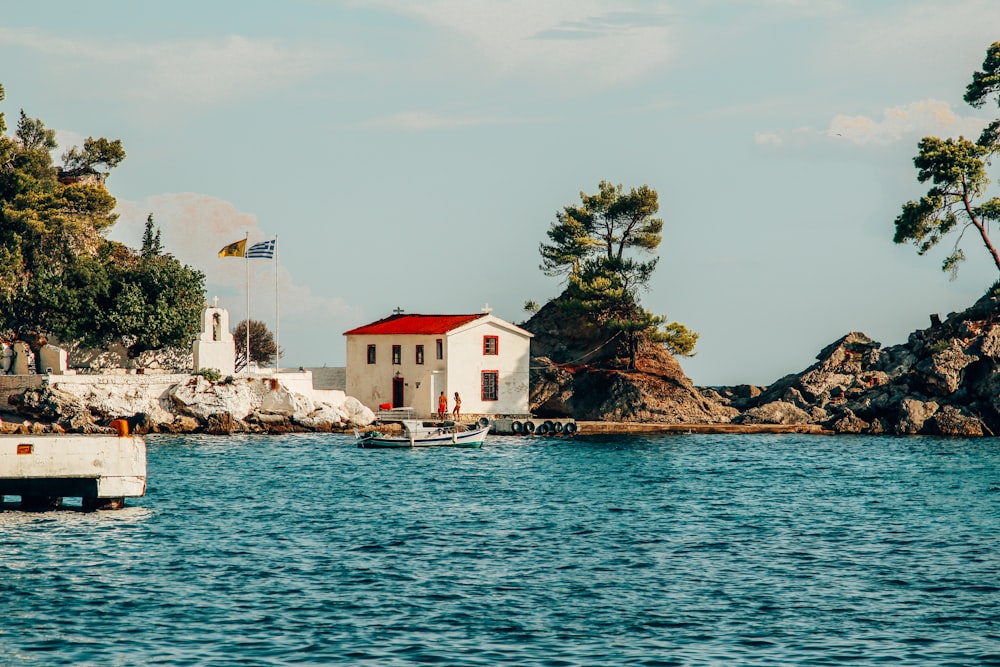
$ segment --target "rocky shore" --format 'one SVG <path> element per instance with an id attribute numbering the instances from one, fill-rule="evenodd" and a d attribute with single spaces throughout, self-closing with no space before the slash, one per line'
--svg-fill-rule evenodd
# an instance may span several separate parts
<path id="1" fill-rule="evenodd" d="M 309 374 L 299 377 L 243 377 L 214 382 L 198 375 L 136 376 L 38 376 L 32 387 L 8 389 L 1 430 L 6 433 L 98 433 L 110 431 L 108 425 L 113 419 L 127 418 L 133 433 L 207 433 L 211 434 L 317 432 L 343 431 L 371 424 L 376 419 L 371 410 L 341 391 L 312 390 Z"/>
<path id="2" fill-rule="evenodd" d="M 641 342 L 634 370 L 626 367 L 615 344 L 587 323 L 567 322 L 550 303 L 523 326 L 535 334 L 529 398 L 532 413 L 541 419 L 570 417 L 580 421 L 697 426 L 719 432 L 757 425 L 807 433 L 990 436 L 1000 433 L 1000 287 L 995 287 L 968 309 L 941 319 L 932 315 L 930 327 L 912 332 L 904 344 L 886 347 L 861 332 L 849 332 L 820 351 L 813 365 L 765 386 L 695 387 L 677 362 L 660 344 Z M 51 376 L 5 377 L 0 387 L 0 431 L 7 433 L 106 433 L 111 420 L 125 417 L 137 433 L 268 433 L 348 431 L 370 425 L 376 419 L 372 411 L 340 390 L 313 390 L 310 373 L 211 381 L 199 375 Z"/>
<path id="3" fill-rule="evenodd" d="M 837 433 L 897 434 L 901 435 L 924 434 L 959 436 L 990 436 L 1000 433 L 1000 296 L 993 289 L 969 309 L 949 315 L 944 321 L 933 321 L 929 328 L 912 332 L 905 344 L 885 348 L 861 332 L 849 333 L 820 351 L 816 363 L 800 373 L 783 377 L 768 387 L 744 386 L 701 390 L 704 397 L 739 410 L 735 423 L 819 424 Z"/>
<path id="4" fill-rule="evenodd" d="M 611 346 L 584 324 L 564 322 L 557 310 L 544 308 L 524 326 L 535 334 L 541 354 L 532 360 L 531 409 L 544 417 L 572 416 L 580 420 L 709 424 L 808 426 L 825 432 L 905 435 L 924 434 L 971 437 L 1000 434 L 1000 287 L 994 287 L 968 310 L 951 314 L 943 321 L 932 315 L 930 327 L 913 332 L 904 344 L 884 348 L 861 331 L 846 334 L 819 352 L 816 363 L 800 372 L 779 379 L 768 386 L 694 387 L 677 363 L 660 345 L 644 343 L 635 370 L 626 370 Z"/>

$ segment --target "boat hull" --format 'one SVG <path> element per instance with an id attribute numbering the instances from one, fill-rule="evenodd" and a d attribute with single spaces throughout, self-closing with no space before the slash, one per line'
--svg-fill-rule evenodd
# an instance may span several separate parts
<path id="1" fill-rule="evenodd" d="M 426 433 L 416 434 L 412 437 L 404 436 L 385 436 L 379 435 L 359 436 L 358 448 L 389 449 L 397 448 L 442 447 L 477 448 L 482 446 L 489 431 L 489 427 L 472 430 L 432 434 Z"/>

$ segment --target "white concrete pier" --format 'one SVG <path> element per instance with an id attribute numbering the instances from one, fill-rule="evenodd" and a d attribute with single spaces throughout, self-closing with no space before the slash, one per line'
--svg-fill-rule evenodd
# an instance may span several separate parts
<path id="1" fill-rule="evenodd" d="M 0 440 L 0 496 L 21 496 L 22 506 L 59 506 L 63 497 L 80 497 L 85 509 L 122 506 L 125 497 L 141 497 L 146 490 L 146 447 L 143 439 L 135 436 L 97 435 L 1 435 Z"/>

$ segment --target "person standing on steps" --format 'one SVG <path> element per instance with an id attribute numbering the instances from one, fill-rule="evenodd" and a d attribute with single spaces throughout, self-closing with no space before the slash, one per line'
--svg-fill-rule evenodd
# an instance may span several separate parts
<path id="1" fill-rule="evenodd" d="M 439 396 L 439 404 L 438 408 L 439 420 L 443 421 L 447 412 L 447 398 L 444 392 L 442 391 Z"/>
<path id="2" fill-rule="evenodd" d="M 456 391 L 454 394 L 454 401 L 453 418 L 456 422 L 460 417 L 461 399 L 459 393 Z"/>

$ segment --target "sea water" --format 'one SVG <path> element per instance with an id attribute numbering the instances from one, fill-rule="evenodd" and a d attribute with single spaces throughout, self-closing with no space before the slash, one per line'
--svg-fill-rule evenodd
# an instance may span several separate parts
<path id="1" fill-rule="evenodd" d="M 233 665 L 827 665 L 1000 665 L 1000 445 L 996 439 L 709 435 L 493 438 L 481 449 L 362 450 L 341 434 L 242 437 L 152 436 L 148 439 L 149 492 L 120 511 L 86 513 L 72 509 L 22 513 L 10 497 L 0 516 L 0 666 Z"/>

